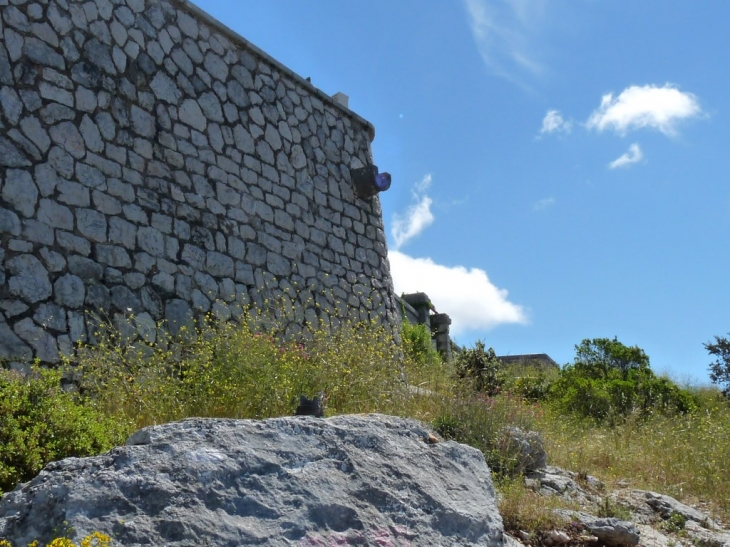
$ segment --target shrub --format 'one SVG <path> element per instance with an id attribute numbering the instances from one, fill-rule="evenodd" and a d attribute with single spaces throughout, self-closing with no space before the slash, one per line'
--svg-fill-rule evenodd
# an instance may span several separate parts
<path id="1" fill-rule="evenodd" d="M 498 372 L 501 365 L 494 351 L 491 347 L 486 351 L 483 341 L 477 341 L 474 348 L 466 349 L 458 354 L 455 359 L 455 367 L 460 377 L 470 380 L 475 390 L 492 396 L 500 391 L 500 382 L 498 376 Z"/>
<path id="2" fill-rule="evenodd" d="M 610 371 L 617 371 L 624 375 L 633 369 L 644 369 L 649 368 L 649 358 L 643 350 L 637 346 L 627 346 L 623 344 L 615 337 L 611 339 L 606 338 L 584 339 L 580 344 L 575 346 L 576 354 L 574 364 L 593 376 L 600 375 L 606 376 Z"/>
<path id="3" fill-rule="evenodd" d="M 726 397 L 730 397 L 730 338 L 726 337 L 714 336 L 715 342 L 710 342 L 703 345 L 708 353 L 716 359 L 709 365 L 710 375 L 712 382 L 723 386 L 723 393 Z"/>
<path id="4" fill-rule="evenodd" d="M 667 413 L 686 413 L 696 408 L 696 403 L 691 393 L 682 389 L 667 378 L 656 376 L 650 368 L 648 356 L 638 347 L 627 347 L 615 339 L 604 339 L 584 340 L 576 349 L 575 361 L 561 370 L 559 377 L 550 387 L 550 398 L 561 411 L 574 413 L 599 422 L 621 420 L 634 412 L 646 416 L 654 412 Z"/>
<path id="5" fill-rule="evenodd" d="M 423 367 L 431 368 L 440 366 L 442 360 L 438 351 L 434 348 L 431 336 L 431 333 L 425 324 L 412 324 L 405 319 L 401 326 L 401 333 L 403 344 L 403 348 L 406 354 L 414 363 Z"/>
<path id="6" fill-rule="evenodd" d="M 29 378 L 15 372 L 0 369 L 0 491 L 13 489 L 17 483 L 30 480 L 49 462 L 67 457 L 78 457 L 97 454 L 122 443 L 130 432 L 128 424 L 106 416 L 92 407 L 86 405 L 78 394 L 67 392 L 60 387 L 62 372 L 34 367 Z"/>
<path id="7" fill-rule="evenodd" d="M 654 412 L 665 413 L 686 413 L 697 407 L 691 393 L 679 387 L 667 378 L 655 376 L 650 369 L 631 369 L 624 375 L 616 370 L 609 371 L 604 377 L 594 377 L 583 367 L 571 365 L 562 370 L 560 377 L 551 387 L 551 397 L 558 408 L 600 422 L 604 421 L 615 422 L 635 412 L 646 416 Z"/>
<path id="8" fill-rule="evenodd" d="M 680 513 L 672 511 L 667 517 L 663 524 L 662 528 L 666 531 L 670 533 L 680 534 L 685 528 L 686 524 L 686 517 Z"/>
<path id="9" fill-rule="evenodd" d="M 535 417 L 542 412 L 539 405 L 529 404 L 521 398 L 504 394 L 492 397 L 463 388 L 433 421 L 433 426 L 444 438 L 470 445 L 479 449 L 484 453 L 486 461 L 492 471 L 504 476 L 512 476 L 519 473 L 523 466 L 520 456 L 513 445 L 504 442 L 504 428 L 513 426 L 525 430 L 534 429 Z"/>
<path id="10" fill-rule="evenodd" d="M 329 413 L 382 411 L 403 393 L 404 387 L 402 376 L 403 360 L 390 332 L 375 323 L 342 319 L 330 328 L 323 324 L 306 329 L 298 336 L 286 336 L 277 323 L 245 312 L 240 320 L 218 322 L 212 317 L 206 318 L 195 331 L 176 338 L 160 334 L 154 342 L 146 344 L 139 340 L 131 343 L 121 338 L 114 327 L 102 325 L 97 334 L 98 344 L 79 347 L 76 356 L 83 374 L 82 389 L 109 413 L 120 413 L 140 427 L 192 416 L 246 418 L 262 418 L 294 414 L 300 394 L 311 396 L 324 391 Z"/>
<path id="11" fill-rule="evenodd" d="M 502 366 L 498 373 L 498 381 L 502 389 L 512 394 L 521 396 L 529 401 L 535 402 L 545 400 L 549 397 L 550 389 L 552 384 L 559 376 L 559 370 L 555 367 L 547 367 L 541 364 L 527 362 L 529 363 L 519 363 Z"/>

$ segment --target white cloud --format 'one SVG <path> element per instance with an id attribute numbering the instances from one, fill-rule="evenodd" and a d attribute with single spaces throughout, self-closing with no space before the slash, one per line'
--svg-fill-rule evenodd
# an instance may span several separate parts
<path id="1" fill-rule="evenodd" d="M 609 168 L 613 169 L 618 168 L 625 167 L 643 160 L 643 152 L 638 144 L 635 143 L 630 145 L 628 151 L 609 164 Z"/>
<path id="2" fill-rule="evenodd" d="M 549 207 L 553 206 L 556 202 L 555 198 L 551 197 L 547 197 L 549 198 L 544 198 L 534 203 L 532 207 L 534 211 L 538 211 L 546 209 Z"/>
<path id="3" fill-rule="evenodd" d="M 414 258 L 397 251 L 389 251 L 389 260 L 396 294 L 422 292 L 427 294 L 439 312 L 447 313 L 452 320 L 451 335 L 457 335 L 469 330 L 490 329 L 501 324 L 513 323 L 524 324 L 528 322 L 527 313 L 524 308 L 509 301 L 507 291 L 496 287 L 490 281 L 485 271 L 477 268 L 468 269 L 462 266 L 449 267 L 437 264 L 429 258 Z"/>
<path id="4" fill-rule="evenodd" d="M 429 173 L 418 183 L 414 187 L 412 191 L 413 197 L 416 203 L 407 210 L 404 216 L 398 215 L 394 215 L 391 233 L 394 239 L 395 249 L 398 249 L 409 240 L 418 235 L 430 225 L 432 224 L 435 218 L 430 209 L 433 200 L 425 194 L 433 179 Z"/>
<path id="5" fill-rule="evenodd" d="M 422 180 L 414 185 L 412 192 L 413 197 L 417 199 L 422 194 L 423 194 L 428 190 L 432 183 L 432 178 L 431 174 L 426 174 Z"/>
<path id="6" fill-rule="evenodd" d="M 644 128 L 651 128 L 656 129 L 667 135 L 676 134 L 675 126 L 678 121 L 700 115 L 702 111 L 696 96 L 690 93 L 682 92 L 674 86 L 667 84 L 663 88 L 652 85 L 638 86 L 629 86 L 616 97 L 610 93 L 603 96 L 600 107 L 592 113 L 586 124 L 588 128 L 600 131 L 611 129 L 622 135 L 626 134 L 629 130 Z"/>
<path id="7" fill-rule="evenodd" d="M 541 21 L 546 3 L 544 0 L 464 0 L 473 36 L 483 60 L 495 74 L 513 81 L 519 73 L 538 74 L 544 69 L 536 57 L 536 47 L 532 44 Z"/>
<path id="8" fill-rule="evenodd" d="M 555 110 L 549 110 L 546 114 L 543 120 L 540 132 L 541 134 L 548 133 L 561 132 L 570 133 L 572 126 L 571 122 L 563 118 L 559 111 Z"/>

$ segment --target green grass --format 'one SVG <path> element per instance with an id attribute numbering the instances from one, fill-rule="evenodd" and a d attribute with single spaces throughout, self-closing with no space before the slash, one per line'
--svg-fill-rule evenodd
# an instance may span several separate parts
<path id="1" fill-rule="evenodd" d="M 0 477 L 5 471 L 5 490 L 20 480 L 29 480 L 46 462 L 66 456 L 100 453 L 139 427 L 191 417 L 265 418 L 293 414 L 300 395 L 327 394 L 326 414 L 380 412 L 428 421 L 446 437 L 475 446 L 483 451 L 502 494 L 500 505 L 508 531 L 527 530 L 535 539 L 550 528 L 563 526 L 551 513 L 558 501 L 545 498 L 525 489 L 519 477 L 520 464 L 500 440 L 500 430 L 508 425 L 539 431 L 544 437 L 550 464 L 597 476 L 609 485 L 620 479 L 629 481 L 631 487 L 655 490 L 689 503 L 700 501 L 712 508 L 715 519 L 730 522 L 730 406 L 716 389 L 692 390 L 698 408 L 688 413 L 631 413 L 623 420 L 602 424 L 559 411 L 550 399 L 550 387 L 559 376 L 556 370 L 544 372 L 532 366 L 500 369 L 496 377 L 501 385 L 491 397 L 475 391 L 469 379 L 461 379 L 452 365 L 435 360 L 415 335 L 416 345 L 397 346 L 391 332 L 375 323 L 339 318 L 327 324 L 311 325 L 294 336 L 286 326 L 286 313 L 277 313 L 273 319 L 246 313 L 240 321 L 221 323 L 211 318 L 201 321 L 195 330 L 172 339 L 160 328 L 151 344 L 103 323 L 95 334 L 96 344 L 80 346 L 74 357 L 74 370 L 82 372 L 79 395 L 57 389 L 58 372 L 36 372 L 30 380 L 8 372 L 0 375 L 0 387 L 24 403 L 0 405 L 0 422 L 17 440 L 13 454 L 32 462 L 21 469 L 0 449 Z M 50 436 L 37 428 L 38 412 L 51 413 L 54 408 L 61 414 Z M 76 440 L 66 447 L 58 444 L 59 434 Z"/>

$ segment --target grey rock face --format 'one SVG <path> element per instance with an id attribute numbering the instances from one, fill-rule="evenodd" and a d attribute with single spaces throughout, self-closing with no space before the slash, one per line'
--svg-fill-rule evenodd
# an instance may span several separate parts
<path id="1" fill-rule="evenodd" d="M 604 490 L 604 484 L 595 477 L 588 475 L 585 479 L 586 488 L 581 487 L 576 480 L 578 474 L 555 466 L 547 466 L 525 474 L 525 482 L 527 486 L 544 495 L 557 495 L 567 500 L 584 504 L 592 502 L 597 504 L 600 500 L 594 493 Z"/>
<path id="2" fill-rule="evenodd" d="M 633 494 L 640 498 L 643 497 L 645 501 L 655 512 L 659 513 L 662 517 L 667 518 L 673 513 L 677 513 L 683 516 L 685 519 L 705 524 L 713 528 L 717 526 L 706 514 L 692 507 L 688 506 L 669 496 L 649 491 L 634 490 Z"/>
<path id="3" fill-rule="evenodd" d="M 0 106 L 5 116 L 12 125 L 17 125 L 21 115 L 23 106 L 19 96 L 17 94 L 11 87 L 2 87 L 0 90 Z"/>
<path id="4" fill-rule="evenodd" d="M 127 445 L 97 457 L 65 460 L 48 465 L 36 479 L 5 495 L 0 503 L 0 533 L 22 544 L 37 538 L 49 542 L 55 528 L 67 522 L 78 538 L 97 530 L 112 535 L 120 544 L 184 546 L 213 545 L 321 545 L 340 544 L 444 546 L 503 546 L 502 520 L 497 511 L 490 473 L 479 450 L 453 442 L 425 443 L 430 431 L 419 422 L 381 415 L 351 415 L 325 419 L 293 417 L 262 421 L 193 419 L 140 430 L 129 438 Z"/>
<path id="5" fill-rule="evenodd" d="M 82 158 L 85 154 L 85 144 L 83 138 L 75 125 L 71 122 L 66 121 L 54 126 L 50 128 L 50 135 L 53 141 L 64 149 L 76 159 Z"/>
<path id="6" fill-rule="evenodd" d="M 166 304 L 165 309 L 165 318 L 169 332 L 174 336 L 178 336 L 183 328 L 189 332 L 194 325 L 192 313 L 189 305 L 186 301 L 179 299 L 173 299 Z"/>
<path id="7" fill-rule="evenodd" d="M 501 430 L 501 443 L 507 451 L 515 456 L 519 472 L 533 471 L 544 468 L 547 462 L 547 455 L 544 448 L 542 439 L 538 433 L 533 431 L 525 431 L 516 427 L 509 427 Z"/>
<path id="8" fill-rule="evenodd" d="M 0 208 L 0 233 L 9 233 L 13 235 L 20 235 L 20 228 L 21 226 L 20 221 L 16 213 L 6 209 Z"/>
<path id="9" fill-rule="evenodd" d="M 593 535 L 597 537 L 600 542 L 608 546 L 633 546 L 638 544 L 640 539 L 640 533 L 637 527 L 632 523 L 615 518 L 601 518 L 582 512 L 574 511 L 560 510 L 557 512 L 568 518 L 575 518 Z"/>
<path id="10" fill-rule="evenodd" d="M 73 309 L 79 308 L 83 305 L 85 298 L 85 287 L 81 278 L 75 275 L 68 274 L 59 278 L 54 285 L 55 301 L 61 306 Z"/>
<path id="11" fill-rule="evenodd" d="M 49 149 L 51 142 L 47 132 L 41 125 L 39 120 L 36 118 L 31 116 L 23 119 L 21 126 L 23 133 L 44 153 Z"/>
<path id="12" fill-rule="evenodd" d="M 200 131 L 204 131 L 207 123 L 199 104 L 191 99 L 186 99 L 181 106 L 179 110 L 179 114 L 181 121 Z"/>
<path id="13" fill-rule="evenodd" d="M 17 358 L 15 359 L 29 360 L 32 356 L 32 349 L 22 341 L 4 321 L 0 321 L 0 357 L 10 359 Z"/>
<path id="14" fill-rule="evenodd" d="M 136 106 L 132 106 L 131 113 L 132 128 L 139 136 L 150 138 L 154 137 L 155 133 L 155 121 L 153 116 Z"/>
<path id="15" fill-rule="evenodd" d="M 26 171 L 10 169 L 8 170 L 5 184 L 2 190 L 2 197 L 14 206 L 16 210 L 26 217 L 33 217 L 38 196 L 38 189 L 34 183 L 31 175 Z"/>
<path id="16" fill-rule="evenodd" d="M 689 520 L 685 526 L 685 530 L 695 545 L 705 545 L 715 547 L 730 547 L 730 531 L 726 530 L 711 530 L 699 523 L 693 520 Z"/>
<path id="17" fill-rule="evenodd" d="M 48 277 L 48 273 L 40 261 L 33 255 L 26 254 L 18 256 L 6 262 L 6 267 L 11 276 L 8 282 L 11 294 L 18 296 L 29 303 L 34 303 L 47 299 L 52 293 L 51 283 Z"/>
<path id="18" fill-rule="evenodd" d="M 231 258 L 221 253 L 211 251 L 207 253 L 206 268 L 212 275 L 220 277 L 233 277 L 234 273 L 234 263 Z"/>
<path id="19" fill-rule="evenodd" d="M 28 343 L 35 351 L 36 356 L 43 361 L 53 363 L 59 361 L 59 354 L 56 340 L 46 329 L 36 325 L 31 318 L 25 318 L 16 324 L 14 328 L 16 334 Z"/>
<path id="20" fill-rule="evenodd" d="M 31 162 L 28 159 L 15 145 L 12 141 L 0 135 L 0 166 L 13 168 L 14 167 L 21 167 L 30 166 Z"/>
<path id="21" fill-rule="evenodd" d="M 674 513 L 681 515 L 684 519 L 712 528 L 717 528 L 718 524 L 705 513 L 678 501 L 670 496 L 654 492 L 634 489 L 615 496 L 617 501 L 628 507 L 645 523 L 653 522 L 658 517 L 666 520 Z"/>
<path id="22" fill-rule="evenodd" d="M 171 104 L 177 104 L 182 96 L 182 92 L 178 88 L 173 80 L 163 72 L 158 72 L 153 79 L 150 86 L 155 94 L 159 99 Z"/>

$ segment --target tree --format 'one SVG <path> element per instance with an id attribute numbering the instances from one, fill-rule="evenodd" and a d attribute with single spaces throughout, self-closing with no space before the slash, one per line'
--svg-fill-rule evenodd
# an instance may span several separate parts
<path id="1" fill-rule="evenodd" d="M 574 364 L 577 368 L 591 371 L 595 374 L 599 374 L 605 379 L 611 371 L 618 370 L 625 379 L 630 369 L 646 370 L 650 368 L 648 355 L 640 348 L 636 346 L 625 346 L 615 336 L 612 340 L 607 338 L 584 339 L 580 345 L 575 345 L 576 353 Z"/>
<path id="2" fill-rule="evenodd" d="M 714 336 L 715 343 L 707 343 L 703 345 L 710 355 L 715 357 L 715 360 L 709 365 L 710 377 L 713 383 L 724 385 L 723 393 L 726 397 L 730 397 L 730 340 L 724 337 Z"/>
<path id="3" fill-rule="evenodd" d="M 633 413 L 644 417 L 658 411 L 667 414 L 688 412 L 695 408 L 696 404 L 691 394 L 677 386 L 669 379 L 655 376 L 650 367 L 649 358 L 641 348 L 626 346 L 614 338 L 583 339 L 576 347 L 575 363 L 565 366 L 560 372 L 560 377 L 550 386 L 550 397 L 559 409 L 601 422 L 619 423 Z"/>

